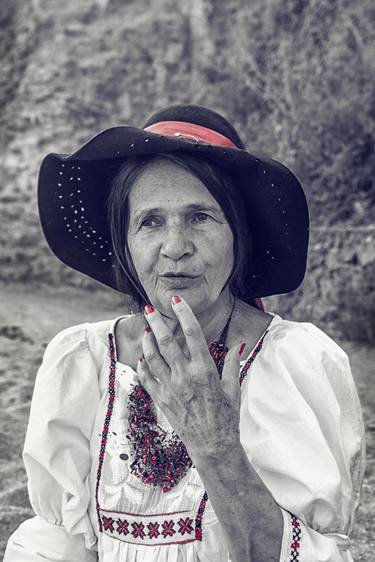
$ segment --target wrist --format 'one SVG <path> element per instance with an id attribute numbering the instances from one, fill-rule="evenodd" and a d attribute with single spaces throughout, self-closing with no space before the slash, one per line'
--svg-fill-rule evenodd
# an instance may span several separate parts
<path id="1" fill-rule="evenodd" d="M 246 454 L 239 439 L 226 444 L 221 443 L 220 445 L 211 449 L 197 450 L 197 452 L 191 454 L 196 467 L 218 467 L 225 463 L 225 465 L 236 464 L 239 462 L 248 462 Z"/>

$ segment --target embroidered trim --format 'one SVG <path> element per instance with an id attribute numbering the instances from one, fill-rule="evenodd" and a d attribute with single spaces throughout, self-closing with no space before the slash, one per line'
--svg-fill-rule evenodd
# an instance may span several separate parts
<path id="1" fill-rule="evenodd" d="M 200 503 L 196 517 L 195 522 L 195 536 L 196 540 L 202 541 L 202 522 L 203 516 L 207 501 L 208 501 L 208 495 L 206 491 L 205 491 L 201 500 Z"/>
<path id="2" fill-rule="evenodd" d="M 180 512 L 166 518 L 164 514 L 147 516 L 147 515 L 142 516 L 130 514 L 120 517 L 117 512 L 106 511 L 105 515 L 101 509 L 101 520 L 104 533 L 116 539 L 134 544 L 142 544 L 151 546 L 184 543 L 196 540 L 196 530 L 194 527 L 193 512 L 189 512 L 190 516 L 187 516 L 185 512 Z"/>
<path id="3" fill-rule="evenodd" d="M 95 497 L 96 497 L 96 507 L 100 532 L 102 532 L 102 520 L 100 514 L 100 508 L 98 496 L 99 492 L 99 487 L 104 459 L 111 416 L 112 416 L 113 408 L 115 397 L 115 381 L 116 363 L 113 334 L 108 334 L 109 338 L 110 365 L 110 369 L 108 387 L 109 396 L 107 410 L 102 433 L 101 440 L 98 466 L 97 473 Z"/>
<path id="4" fill-rule="evenodd" d="M 244 379 L 248 372 L 251 365 L 254 361 L 256 357 L 261 350 L 263 345 L 264 340 L 268 332 L 268 330 L 267 330 L 259 341 L 256 347 L 253 352 L 249 358 L 243 366 L 240 373 L 239 380 L 240 385 L 242 385 Z"/>
<path id="5" fill-rule="evenodd" d="M 290 555 L 289 562 L 300 562 L 300 555 L 299 557 L 300 551 L 301 527 L 301 523 L 297 517 L 290 513 L 291 520 L 292 532 L 292 541 L 290 547 Z"/>

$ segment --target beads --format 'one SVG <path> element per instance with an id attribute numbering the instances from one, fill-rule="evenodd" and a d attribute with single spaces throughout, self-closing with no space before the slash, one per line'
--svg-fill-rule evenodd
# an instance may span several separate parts
<path id="1" fill-rule="evenodd" d="M 192 462 L 183 443 L 174 432 L 167 438 L 165 432 L 158 426 L 156 413 L 152 399 L 143 386 L 138 384 L 129 396 L 128 406 L 129 432 L 127 436 L 130 442 L 131 451 L 133 460 L 130 466 L 131 472 L 146 484 L 159 487 L 164 492 L 168 492 L 184 477 L 188 470 L 192 466 Z"/>

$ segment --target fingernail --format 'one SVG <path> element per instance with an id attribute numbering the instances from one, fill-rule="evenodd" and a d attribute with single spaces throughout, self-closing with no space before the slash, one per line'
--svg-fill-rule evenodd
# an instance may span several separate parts
<path id="1" fill-rule="evenodd" d="M 150 326 L 146 326 L 145 329 L 145 333 L 149 333 L 153 331 L 152 330 Z"/>
<path id="2" fill-rule="evenodd" d="M 148 304 L 145 306 L 145 310 L 146 314 L 152 314 L 150 313 L 154 312 L 154 307 Z"/>
<path id="3" fill-rule="evenodd" d="M 241 356 L 243 353 L 246 347 L 246 343 L 242 342 L 244 343 L 241 343 L 239 350 L 239 355 Z"/>
<path id="4" fill-rule="evenodd" d="M 181 298 L 180 297 L 176 295 L 177 296 L 173 296 L 172 299 L 172 303 L 175 304 L 179 304 L 177 303 L 181 302 Z"/>
<path id="5" fill-rule="evenodd" d="M 140 359 L 138 361 L 141 363 L 143 361 L 143 357 L 142 356 L 138 358 Z"/>

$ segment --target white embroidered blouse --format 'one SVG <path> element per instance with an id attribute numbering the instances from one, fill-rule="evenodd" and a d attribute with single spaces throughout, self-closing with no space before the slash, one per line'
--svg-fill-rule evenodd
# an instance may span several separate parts
<path id="1" fill-rule="evenodd" d="M 48 345 L 36 379 L 23 454 L 27 474 L 30 500 L 36 516 L 23 522 L 9 539 L 3 562 L 226 562 L 230 560 L 219 522 L 212 508 L 194 465 L 168 493 L 143 481 L 130 471 L 131 455 L 128 437 L 127 398 L 137 382 L 137 374 L 129 367 L 117 361 L 114 334 L 117 319 L 73 326 L 57 334 Z M 242 363 L 239 377 L 241 383 L 240 438 L 250 461 L 280 506 L 284 519 L 284 531 L 279 562 L 351 562 L 349 535 L 352 528 L 364 470 L 363 424 L 361 410 L 346 354 L 336 343 L 312 324 L 288 321 L 275 314 L 262 341 Z M 172 429 L 162 412 L 156 407 L 158 425 L 170 436 Z"/>

